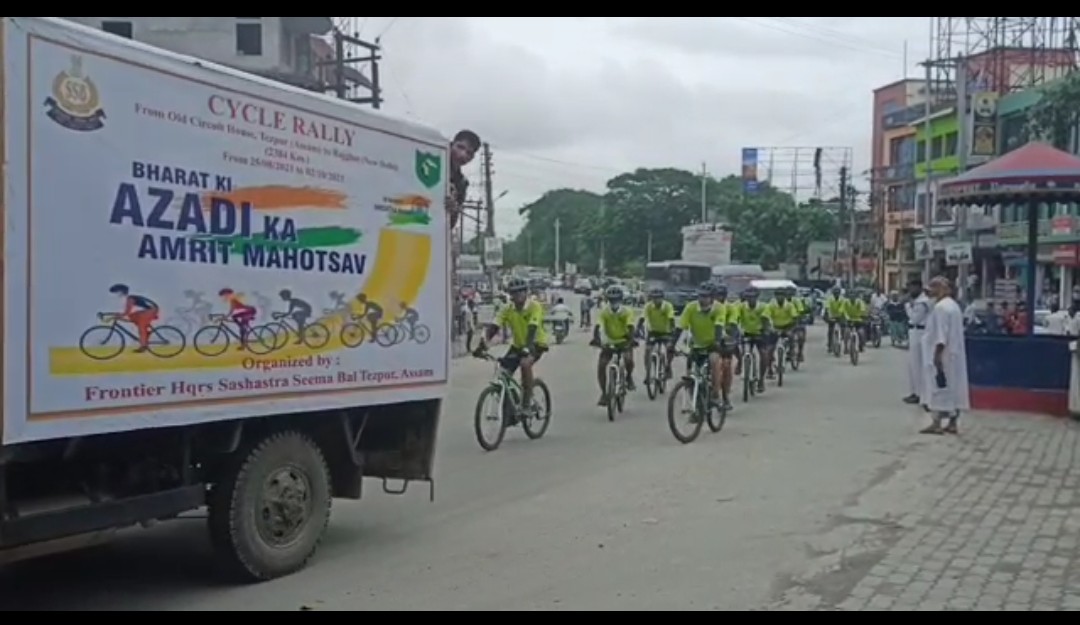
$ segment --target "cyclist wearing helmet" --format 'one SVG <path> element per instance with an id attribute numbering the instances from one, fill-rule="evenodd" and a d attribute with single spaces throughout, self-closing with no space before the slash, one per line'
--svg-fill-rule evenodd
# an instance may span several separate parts
<path id="1" fill-rule="evenodd" d="M 725 289 L 706 282 L 699 287 L 697 300 L 686 305 L 679 321 L 680 335 L 682 331 L 689 332 L 692 350 L 690 358 L 695 359 L 709 359 L 714 392 L 720 392 L 725 409 L 731 409 L 730 400 L 731 376 L 730 361 L 731 353 L 730 346 L 725 343 L 725 329 L 731 325 L 731 306 L 725 302 L 727 294 Z M 714 401 L 721 398 L 713 397 Z"/>
<path id="2" fill-rule="evenodd" d="M 800 309 L 793 301 L 795 290 L 791 288 L 784 288 L 777 291 L 775 300 L 766 304 L 766 314 L 774 329 L 777 334 L 770 337 L 769 354 L 770 365 L 775 358 L 776 346 L 781 335 L 790 335 L 794 337 L 799 324 L 800 316 Z"/>
<path id="3" fill-rule="evenodd" d="M 662 345 L 666 346 L 667 352 L 667 369 L 664 373 L 665 377 L 671 378 L 671 366 L 675 353 L 675 342 L 673 338 L 677 328 L 675 309 L 672 303 L 666 300 L 663 289 L 656 288 L 649 291 L 649 301 L 645 304 L 642 316 L 638 323 L 638 331 L 640 335 L 647 326 L 648 336 L 645 351 L 645 358 L 647 363 L 655 348 Z"/>
<path id="4" fill-rule="evenodd" d="M 621 354 L 624 359 L 627 372 L 627 389 L 633 391 L 635 387 L 633 380 L 634 365 L 633 352 L 636 331 L 633 312 L 624 305 L 625 295 L 620 286 L 611 286 L 605 292 L 606 305 L 601 309 L 591 345 L 595 347 L 602 347 L 598 362 L 598 379 L 601 392 L 600 406 L 606 406 L 608 401 L 608 390 L 606 386 L 607 368 L 615 354 Z"/>
<path id="5" fill-rule="evenodd" d="M 743 301 L 736 305 L 735 314 L 736 322 L 748 347 L 758 351 L 761 370 L 758 379 L 758 392 L 764 392 L 764 382 L 769 371 L 769 335 L 772 329 L 766 306 L 759 301 L 759 291 L 754 287 L 750 287 L 743 292 L 742 297 Z M 736 375 L 742 375 L 742 362 L 741 357 L 736 366 Z"/>
<path id="6" fill-rule="evenodd" d="M 522 406 L 532 406 L 532 398 L 534 374 L 533 367 L 548 349 L 548 341 L 544 327 L 544 309 L 541 303 L 530 298 L 529 285 L 524 279 L 514 278 L 506 286 L 511 298 L 510 305 L 504 307 L 499 311 L 493 324 L 488 327 L 484 338 L 475 351 L 476 355 L 483 355 L 487 350 L 487 344 L 502 330 L 506 330 L 510 333 L 511 347 L 506 356 L 500 361 L 503 368 L 512 374 L 520 367 L 523 392 Z"/>
<path id="7" fill-rule="evenodd" d="M 829 352 L 833 351 L 834 347 L 832 343 L 836 325 L 840 324 L 842 328 L 846 326 L 847 310 L 850 304 L 849 300 L 845 297 L 842 288 L 836 285 L 832 290 L 830 295 L 825 302 L 825 317 L 828 328 L 828 342 Z"/>
<path id="8" fill-rule="evenodd" d="M 813 313 L 810 302 L 805 298 L 799 297 L 797 289 L 791 288 L 788 293 L 798 313 L 797 323 L 794 332 L 796 343 L 797 352 L 796 357 L 800 363 L 805 362 L 805 346 L 807 335 L 806 327 L 812 320 Z"/>
<path id="9" fill-rule="evenodd" d="M 868 336 L 869 322 L 870 319 L 872 292 L 866 292 L 861 297 L 857 296 L 848 300 L 845 313 L 847 322 L 849 323 L 851 330 L 856 332 L 859 339 L 858 343 L 860 352 L 864 351 Z"/>

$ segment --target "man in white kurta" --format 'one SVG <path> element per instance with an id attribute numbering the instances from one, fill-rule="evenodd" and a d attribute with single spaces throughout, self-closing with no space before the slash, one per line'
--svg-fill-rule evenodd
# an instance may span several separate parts
<path id="1" fill-rule="evenodd" d="M 951 285 L 946 278 L 936 278 L 931 283 L 931 292 L 937 301 L 928 319 L 923 340 L 924 386 L 924 403 L 933 415 L 934 423 L 923 432 L 936 435 L 947 434 L 959 434 L 959 420 L 961 412 L 970 410 L 970 395 L 963 315 L 963 311 L 951 295 Z"/>
<path id="2" fill-rule="evenodd" d="M 906 305 L 909 327 L 909 349 L 907 367 L 908 388 L 909 393 L 904 402 L 911 405 L 925 404 L 924 387 L 924 368 L 922 342 L 928 317 L 931 309 L 931 300 L 926 296 L 921 280 L 913 280 L 909 285 L 909 296 L 913 299 Z"/>

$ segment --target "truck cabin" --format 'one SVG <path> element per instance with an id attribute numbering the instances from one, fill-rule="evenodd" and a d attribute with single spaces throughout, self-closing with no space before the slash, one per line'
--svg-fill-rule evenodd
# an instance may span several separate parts
<path id="1" fill-rule="evenodd" d="M 687 304 L 695 299 L 698 287 L 702 284 L 709 282 L 712 276 L 712 269 L 708 264 L 677 261 L 649 263 L 646 267 L 644 286 L 646 293 L 658 288 L 664 291 L 666 299 L 674 305 L 676 312 L 681 313 Z"/>

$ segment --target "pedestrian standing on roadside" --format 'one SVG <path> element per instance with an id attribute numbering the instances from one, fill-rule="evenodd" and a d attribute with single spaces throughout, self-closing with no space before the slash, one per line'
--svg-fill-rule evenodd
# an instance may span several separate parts
<path id="1" fill-rule="evenodd" d="M 932 304 L 924 290 L 922 281 L 918 279 L 912 279 L 908 286 L 909 301 L 906 307 L 907 318 L 909 323 L 908 384 L 909 395 L 903 401 L 910 405 L 916 405 L 925 404 L 926 394 L 923 383 L 924 378 L 923 363 L 922 341 Z"/>
<path id="2" fill-rule="evenodd" d="M 970 396 L 963 313 L 952 294 L 952 286 L 947 278 L 939 277 L 930 282 L 931 294 L 936 302 L 928 320 L 923 338 L 924 377 L 924 401 L 933 416 L 933 424 L 922 432 L 929 435 L 959 434 L 959 421 L 961 412 L 970 411 Z"/>

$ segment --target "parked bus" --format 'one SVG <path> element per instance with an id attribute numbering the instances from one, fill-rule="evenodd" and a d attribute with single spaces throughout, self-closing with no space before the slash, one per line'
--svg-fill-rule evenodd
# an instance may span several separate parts
<path id="1" fill-rule="evenodd" d="M 698 287 L 712 278 L 712 269 L 708 264 L 678 261 L 648 263 L 646 267 L 645 276 L 645 290 L 650 291 L 657 288 L 663 289 L 666 297 L 675 306 L 676 311 L 680 313 L 687 303 L 695 298 Z"/>

